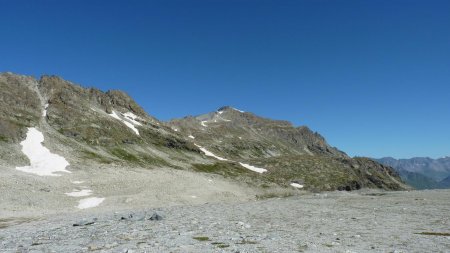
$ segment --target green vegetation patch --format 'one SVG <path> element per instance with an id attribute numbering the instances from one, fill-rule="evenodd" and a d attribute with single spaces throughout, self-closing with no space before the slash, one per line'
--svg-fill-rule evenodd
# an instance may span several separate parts
<path id="1" fill-rule="evenodd" d="M 87 150 L 83 150 L 82 152 L 83 154 L 83 158 L 88 159 L 94 160 L 100 163 L 108 164 L 112 162 L 111 160 L 102 156 L 98 154 Z"/>
<path id="2" fill-rule="evenodd" d="M 4 136 L 0 135 L 0 142 L 8 142 L 8 139 Z"/>
<path id="3" fill-rule="evenodd" d="M 116 147 L 112 149 L 111 148 L 109 152 L 116 157 L 125 162 L 139 165 L 144 167 L 151 166 L 169 166 L 173 167 L 173 166 L 163 159 L 158 157 L 154 157 L 141 152 L 130 153 L 133 151 L 128 151 L 124 149 L 119 147 Z"/>
<path id="4" fill-rule="evenodd" d="M 134 163 L 139 163 L 140 159 L 139 161 L 138 157 L 130 153 L 123 149 L 119 148 L 115 148 L 111 150 L 111 154 L 112 154 L 117 157 L 123 160 Z"/>
<path id="5" fill-rule="evenodd" d="M 256 195 L 256 198 L 259 200 L 261 200 L 273 198 L 285 198 L 289 197 L 294 196 L 294 193 L 290 192 L 267 192 L 262 194 Z"/>
<path id="6" fill-rule="evenodd" d="M 198 241 L 209 241 L 210 240 L 209 237 L 203 236 L 197 236 L 199 237 L 194 237 L 192 238 Z"/>
<path id="7" fill-rule="evenodd" d="M 414 234 L 425 235 L 440 236 L 450 236 L 450 233 L 442 232 L 419 232 L 421 233 L 416 233 Z"/>
<path id="8" fill-rule="evenodd" d="M 139 158 L 145 166 L 146 165 L 163 166 L 169 166 L 174 167 L 174 166 L 168 163 L 168 162 L 161 158 L 157 157 L 153 157 L 146 155 L 140 155 Z"/>
<path id="9" fill-rule="evenodd" d="M 225 177 L 236 177 L 245 175 L 249 175 L 249 170 L 235 164 L 222 162 L 218 162 L 214 164 L 193 164 L 194 171 L 201 172 L 217 174 L 221 175 Z"/>
<path id="10" fill-rule="evenodd" d="M 210 244 L 217 246 L 219 248 L 225 248 L 230 247 L 230 245 L 222 242 L 213 242 Z"/>

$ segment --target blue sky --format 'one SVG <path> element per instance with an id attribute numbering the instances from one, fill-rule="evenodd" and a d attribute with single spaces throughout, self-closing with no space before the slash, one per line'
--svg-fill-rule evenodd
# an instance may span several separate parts
<path id="1" fill-rule="evenodd" d="M 128 93 L 151 114 L 163 120 L 212 111 L 223 105 L 229 105 L 267 117 L 292 121 L 296 125 L 306 125 L 325 136 L 329 143 L 352 155 L 377 157 L 388 156 L 403 158 L 418 156 L 440 157 L 450 154 L 450 1 L 380 0 L 367 1 L 349 0 L 286 1 L 246 0 L 173 1 L 169 0 L 153 1 L 44 1 L 0 0 L 2 11 L 0 18 L 0 72 L 9 71 L 38 77 L 42 74 L 54 74 L 85 86 L 94 86 L 103 90 L 120 89 Z"/>

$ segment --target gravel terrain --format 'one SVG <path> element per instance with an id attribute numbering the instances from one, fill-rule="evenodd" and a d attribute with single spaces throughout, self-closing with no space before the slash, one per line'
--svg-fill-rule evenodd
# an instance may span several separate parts
<path id="1" fill-rule="evenodd" d="M 444 190 L 399 192 L 364 191 L 354 192 L 333 192 L 254 201 L 192 205 L 184 205 L 156 208 L 148 207 L 134 210 L 92 209 L 43 217 L 12 218 L 0 220 L 0 252 L 195 252 L 450 252 L 450 191 Z"/>
<path id="2" fill-rule="evenodd" d="M 133 208 L 140 209 L 147 207 L 166 207 L 176 205 L 196 205 L 204 203 L 245 201 L 254 200 L 258 192 L 253 189 L 216 175 L 164 168 L 152 169 L 134 168 L 109 165 L 105 166 L 94 165 L 88 168 L 75 166 L 70 167 L 71 174 L 66 173 L 59 177 L 42 177 L 22 172 L 12 168 L 0 167 L 0 219 L 13 217 L 46 216 L 62 213 L 82 212 L 77 207 L 80 200 L 92 197 L 105 198 L 99 206 L 94 207 L 96 211 L 121 210 Z M 91 190 L 93 195 L 82 197 L 69 196 L 65 194 L 84 190 Z"/>

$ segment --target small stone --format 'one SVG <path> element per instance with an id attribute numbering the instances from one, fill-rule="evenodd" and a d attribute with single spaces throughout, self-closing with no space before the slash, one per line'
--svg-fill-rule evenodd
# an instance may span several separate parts
<path id="1" fill-rule="evenodd" d="M 163 220 L 163 217 L 157 213 L 156 212 L 154 213 L 153 214 L 149 219 L 150 220 L 154 220 L 158 221 Z"/>
<path id="2" fill-rule="evenodd" d="M 97 219 L 98 218 L 92 218 L 94 219 L 85 220 L 85 219 L 80 221 L 73 224 L 74 228 L 76 226 L 83 226 L 92 225 L 96 223 Z"/>
<path id="3" fill-rule="evenodd" d="M 89 251 L 94 251 L 102 249 L 104 247 L 97 245 L 89 245 L 88 248 Z"/>
<path id="4" fill-rule="evenodd" d="M 129 214 L 124 216 L 121 216 L 120 220 L 131 220 L 134 216 L 134 214 L 132 213 Z"/>

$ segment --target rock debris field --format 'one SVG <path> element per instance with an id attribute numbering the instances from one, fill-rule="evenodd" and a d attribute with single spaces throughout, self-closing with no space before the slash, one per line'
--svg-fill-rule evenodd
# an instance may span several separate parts
<path id="1" fill-rule="evenodd" d="M 23 217 L 0 219 L 0 252 L 251 252 L 450 252 L 450 191 L 446 190 L 396 192 L 366 191 L 354 192 L 332 192 L 245 202 L 174 206 L 165 208 L 152 208 L 118 211 L 89 209 L 46 217 Z"/>

